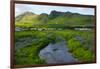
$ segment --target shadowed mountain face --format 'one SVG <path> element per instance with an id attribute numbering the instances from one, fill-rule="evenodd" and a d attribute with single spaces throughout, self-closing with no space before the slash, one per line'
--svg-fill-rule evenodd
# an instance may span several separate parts
<path id="1" fill-rule="evenodd" d="M 53 12 L 52 10 L 50 14 L 42 13 L 38 15 L 39 14 L 35 14 L 31 12 L 26 12 L 20 15 L 15 18 L 16 22 L 15 20 L 16 26 L 20 26 L 18 25 L 22 26 L 20 25 L 26 26 L 27 24 L 27 23 L 31 26 L 33 26 L 35 24 L 59 24 L 57 25 L 63 24 L 65 26 L 95 26 L 93 25 L 94 21 L 94 16 L 92 15 L 84 15 L 76 13 L 66 12 L 62 12 L 53 10 Z"/>
<path id="2" fill-rule="evenodd" d="M 62 12 L 53 10 L 53 12 L 52 10 L 49 16 L 49 18 L 53 19 L 54 18 L 61 16 L 72 16 L 74 14 L 70 12 Z M 77 15 L 79 15 L 78 13 Z"/>

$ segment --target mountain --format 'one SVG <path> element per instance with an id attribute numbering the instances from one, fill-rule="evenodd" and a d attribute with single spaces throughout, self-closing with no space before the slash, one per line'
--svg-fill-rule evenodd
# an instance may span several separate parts
<path id="1" fill-rule="evenodd" d="M 33 25 L 33 22 L 34 24 L 38 15 L 35 14 L 31 12 L 26 12 L 16 17 L 15 18 L 15 25 L 19 27 L 28 27 Z"/>
<path id="2" fill-rule="evenodd" d="M 30 12 L 26 12 L 16 17 L 16 21 L 19 21 L 24 17 L 28 15 L 29 16 L 34 15 L 34 13 Z"/>
<path id="3" fill-rule="evenodd" d="M 51 12 L 49 16 L 49 18 L 51 18 L 52 19 L 57 17 L 66 15 L 67 16 L 72 15 L 72 13 L 70 12 L 62 12 L 54 10 L 52 11 Z"/>
<path id="4" fill-rule="evenodd" d="M 58 24 L 62 24 L 75 25 L 93 25 L 94 21 L 94 16 L 90 15 L 84 15 L 76 13 L 67 12 L 63 12 L 55 11 L 55 10 L 51 12 L 49 16 L 50 19 L 53 19 L 49 22 L 51 23 L 55 23 L 54 22 Z"/>
<path id="5" fill-rule="evenodd" d="M 52 26 L 55 26 L 55 23 L 57 27 L 57 25 L 62 26 L 60 25 L 67 26 L 94 26 L 94 16 L 92 15 L 84 15 L 77 13 L 66 12 L 62 12 L 54 10 L 53 11 L 52 10 L 50 14 L 42 13 L 38 15 L 31 12 L 26 12 L 20 15 L 15 18 L 15 22 L 16 26 L 29 26 L 27 27 L 31 26 L 32 27 L 34 25 L 40 25 L 38 24 L 42 25 L 41 24 L 45 25 L 49 25 L 48 26 L 52 24 Z"/>

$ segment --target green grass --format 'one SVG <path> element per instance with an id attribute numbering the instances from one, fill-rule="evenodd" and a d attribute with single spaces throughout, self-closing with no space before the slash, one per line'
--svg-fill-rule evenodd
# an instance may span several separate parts
<path id="1" fill-rule="evenodd" d="M 20 39 L 28 37 L 30 37 L 38 39 L 38 41 L 37 42 L 33 42 L 31 45 L 27 46 L 24 47 L 19 49 L 20 50 L 16 50 L 15 56 L 16 60 L 16 65 L 31 64 L 46 64 L 45 60 L 41 60 L 38 55 L 41 49 L 43 49 L 45 47 L 51 42 L 55 41 L 56 38 L 54 37 L 60 36 L 64 38 L 65 38 L 67 44 L 69 49 L 69 52 L 71 52 L 73 56 L 79 60 L 80 61 L 85 61 L 92 62 L 94 58 L 94 54 L 92 49 L 90 49 L 94 47 L 93 46 L 91 43 L 93 43 L 92 38 L 93 40 L 93 32 L 91 31 L 82 31 L 68 30 L 65 30 L 61 31 L 41 31 L 43 32 L 39 31 L 26 31 L 16 32 L 15 35 L 15 42 L 18 42 L 19 40 Z M 83 44 L 78 40 L 75 39 L 76 36 L 80 36 L 80 37 L 84 38 L 84 44 Z M 88 43 L 89 41 L 89 45 Z"/>
<path id="2" fill-rule="evenodd" d="M 22 31 L 20 32 L 16 32 L 15 35 L 16 39 L 15 37 L 15 43 L 19 41 L 19 39 L 25 38 L 28 37 L 33 37 L 31 38 L 35 37 L 35 38 L 39 40 L 35 42 L 34 42 L 30 45 L 26 46 L 22 48 L 17 49 L 15 55 L 17 56 L 15 56 L 16 62 L 17 65 L 23 64 L 21 65 L 26 64 L 45 64 L 45 61 L 40 59 L 38 55 L 41 49 L 42 49 L 48 45 L 49 43 L 53 41 L 54 36 L 52 34 L 51 36 L 52 38 L 45 36 L 48 35 L 48 32 L 44 31 L 45 32 L 40 32 L 32 31 L 34 32 L 30 31 Z M 15 47 L 17 48 L 17 46 Z"/>
<path id="3" fill-rule="evenodd" d="M 16 58 L 15 56 L 16 61 L 15 61 L 17 65 L 31 64 L 44 64 L 45 62 L 45 61 L 40 59 L 37 53 L 38 53 L 37 47 L 33 45 L 31 46 L 30 46 L 22 48 L 17 52 L 16 53 Z"/>

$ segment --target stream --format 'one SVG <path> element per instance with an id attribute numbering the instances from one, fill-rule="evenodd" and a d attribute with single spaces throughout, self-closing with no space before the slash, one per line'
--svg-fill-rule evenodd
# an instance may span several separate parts
<path id="1" fill-rule="evenodd" d="M 78 62 L 78 60 L 72 56 L 72 54 L 68 52 L 68 49 L 67 44 L 65 40 L 60 40 L 59 42 L 51 43 L 43 49 L 40 51 L 39 56 L 41 59 L 46 60 L 44 61 L 48 64 L 54 64 L 67 63 Z"/>

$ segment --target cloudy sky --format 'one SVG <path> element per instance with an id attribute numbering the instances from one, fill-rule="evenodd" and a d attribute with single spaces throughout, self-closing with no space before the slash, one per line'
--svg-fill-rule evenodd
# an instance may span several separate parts
<path id="1" fill-rule="evenodd" d="M 69 11 L 73 13 L 78 13 L 86 15 L 94 15 L 94 8 L 89 8 L 75 7 L 68 7 L 60 6 L 56 6 L 42 5 L 36 5 L 22 4 L 15 4 L 15 16 L 19 15 L 25 12 L 29 11 L 34 13 L 37 14 L 45 13 L 50 14 L 51 11 L 53 10 L 65 12 Z"/>

